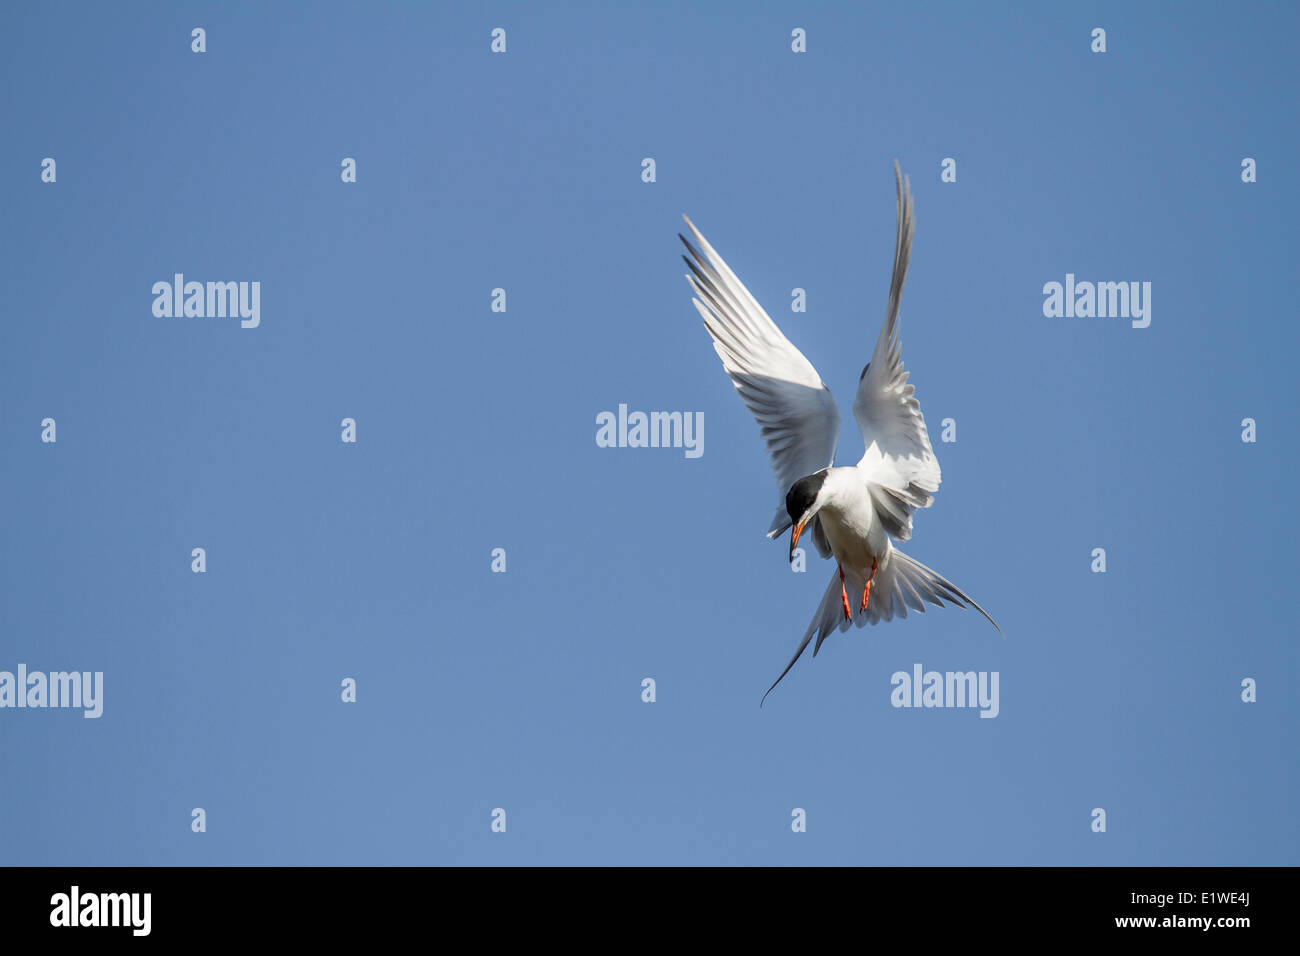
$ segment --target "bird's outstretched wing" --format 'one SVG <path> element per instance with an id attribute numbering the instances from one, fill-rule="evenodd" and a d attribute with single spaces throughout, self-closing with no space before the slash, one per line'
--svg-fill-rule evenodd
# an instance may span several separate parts
<path id="1" fill-rule="evenodd" d="M 865 453 L 858 466 L 866 475 L 875 508 L 889 534 L 897 540 L 906 541 L 911 535 L 913 511 L 930 505 L 941 481 L 941 471 L 930 442 L 924 419 L 901 360 L 899 338 L 899 303 L 906 276 L 914 228 L 911 188 L 895 161 L 898 223 L 895 254 L 886 314 L 871 359 L 861 374 L 853 410 L 864 439 Z"/>
<path id="2" fill-rule="evenodd" d="M 768 536 L 777 536 L 792 525 L 785 508 L 785 495 L 797 480 L 832 465 L 841 421 L 835 400 L 810 362 L 786 337 L 690 220 L 683 216 L 699 248 L 679 234 L 690 255 L 683 257 L 691 272 L 686 276 L 697 297 L 693 299 L 725 368 L 744 401 L 757 420 L 768 448 L 781 497 Z M 825 543 L 819 527 L 813 531 L 820 551 Z"/>

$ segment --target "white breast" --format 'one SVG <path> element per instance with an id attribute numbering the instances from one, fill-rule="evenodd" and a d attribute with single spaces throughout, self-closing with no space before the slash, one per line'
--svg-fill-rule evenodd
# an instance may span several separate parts
<path id="1" fill-rule="evenodd" d="M 818 514 L 836 559 L 847 572 L 850 568 L 870 570 L 873 559 L 883 558 L 889 551 L 888 536 L 878 519 L 863 477 L 856 467 L 831 468 L 824 487 L 825 502 Z"/>

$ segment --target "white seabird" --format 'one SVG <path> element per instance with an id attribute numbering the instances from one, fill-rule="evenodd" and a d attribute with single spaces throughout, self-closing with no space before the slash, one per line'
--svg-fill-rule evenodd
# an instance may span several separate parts
<path id="1" fill-rule="evenodd" d="M 872 356 L 861 375 L 852 409 L 864 439 L 865 454 L 854 466 L 834 466 L 840 418 L 835 400 L 814 367 L 780 330 L 690 220 L 683 216 L 700 249 L 679 234 L 691 257 L 682 256 L 691 271 L 686 277 L 697 295 L 693 301 L 738 392 L 761 426 L 782 497 L 767 535 L 774 538 L 791 527 L 790 556 L 806 530 L 822 557 L 834 557 L 838 567 L 796 653 L 768 692 L 783 680 L 815 634 L 814 657 L 830 632 L 906 616 L 908 607 L 924 613 L 925 603 L 974 607 L 1001 632 L 996 623 L 977 603 L 947 579 L 898 550 L 890 538 L 902 543 L 911 537 L 913 511 L 930 506 L 942 478 L 918 402 L 900 358 L 898 312 L 914 231 L 911 187 L 895 162 L 898 228 L 886 314 Z M 861 597 L 854 609 L 849 594 Z"/>

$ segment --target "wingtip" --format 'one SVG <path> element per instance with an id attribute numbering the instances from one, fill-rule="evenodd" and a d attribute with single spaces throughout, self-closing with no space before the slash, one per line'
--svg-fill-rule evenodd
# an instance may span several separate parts
<path id="1" fill-rule="evenodd" d="M 682 217 L 692 235 L 702 250 L 708 257 L 711 260 L 716 254 L 694 222 L 684 212 Z"/>
<path id="2" fill-rule="evenodd" d="M 980 612 L 999 633 L 1005 641 L 1006 635 L 997 623 L 985 610 L 972 600 L 969 599 L 972 606 Z"/>
<path id="3" fill-rule="evenodd" d="M 893 161 L 895 170 L 897 192 L 901 201 L 905 199 L 909 206 L 911 201 L 910 186 L 910 177 L 901 173 L 901 167 L 898 159 L 896 157 Z"/>

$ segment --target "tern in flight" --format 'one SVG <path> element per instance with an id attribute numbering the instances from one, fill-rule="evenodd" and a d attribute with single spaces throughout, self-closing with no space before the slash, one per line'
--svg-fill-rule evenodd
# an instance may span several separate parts
<path id="1" fill-rule="evenodd" d="M 796 652 L 768 693 L 785 677 L 815 635 L 814 657 L 830 632 L 906 616 L 908 607 L 924 613 L 925 603 L 974 607 L 1001 632 L 996 623 L 976 602 L 947 579 L 898 550 L 889 539 L 904 542 L 911 537 L 913 511 L 931 506 L 942 477 L 918 402 L 900 357 L 898 312 L 914 230 L 911 188 L 895 161 L 898 223 L 894 261 L 885 317 L 871 358 L 861 374 L 852 409 L 864 439 L 865 453 L 856 465 L 836 467 L 834 461 L 840 423 L 836 402 L 813 366 L 781 331 L 690 220 L 683 216 L 699 248 L 679 234 L 690 255 L 684 256 L 696 306 L 735 387 L 759 423 L 782 496 L 767 536 L 773 539 L 791 528 L 790 561 L 801 537 L 807 531 L 822 558 L 834 557 L 838 567 Z"/>

